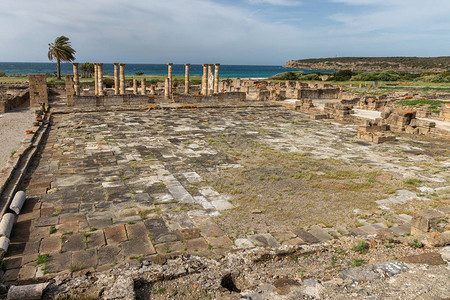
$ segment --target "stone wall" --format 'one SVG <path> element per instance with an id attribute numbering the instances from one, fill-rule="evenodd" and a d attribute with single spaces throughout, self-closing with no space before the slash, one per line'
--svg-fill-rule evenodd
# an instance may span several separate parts
<path id="1" fill-rule="evenodd" d="M 30 107 L 40 107 L 40 103 L 43 103 L 48 104 L 48 92 L 46 79 L 46 75 L 44 74 L 30 74 L 28 75 L 29 81 L 29 85 L 30 91 L 29 89 L 30 101 Z"/>
<path id="2" fill-rule="evenodd" d="M 99 96 L 78 96 L 74 95 L 73 98 L 73 106 L 77 107 L 96 106 L 113 106 L 132 105 L 130 106 L 137 105 L 143 105 L 151 103 L 154 103 L 154 98 L 152 97 L 141 95 L 121 95 Z"/>
<path id="3" fill-rule="evenodd" d="M 231 92 L 227 93 L 221 93 L 209 96 L 197 95 L 173 94 L 173 101 L 176 103 L 199 103 L 218 102 L 241 101 L 246 101 L 246 93 L 240 92 Z"/>
<path id="4" fill-rule="evenodd" d="M 5 113 L 21 105 L 26 102 L 30 100 L 29 93 L 29 89 L 22 91 L 17 95 L 12 97 L 6 97 L 2 99 L 0 99 L 0 113 Z"/>

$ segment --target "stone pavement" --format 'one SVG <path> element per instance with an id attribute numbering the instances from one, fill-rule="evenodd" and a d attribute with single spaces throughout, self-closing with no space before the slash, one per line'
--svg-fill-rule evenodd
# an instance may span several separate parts
<path id="1" fill-rule="evenodd" d="M 249 129 L 256 115 L 258 123 L 270 127 L 274 117 L 288 118 L 299 113 L 269 109 L 230 110 L 225 113 L 215 109 L 140 112 L 108 112 L 76 113 L 56 115 L 46 144 L 34 166 L 34 171 L 25 184 L 27 202 L 13 229 L 10 247 L 5 259 L 6 281 L 25 281 L 53 275 L 59 272 L 72 272 L 84 269 L 107 269 L 121 261 L 159 255 L 193 254 L 211 257 L 221 256 L 237 247 L 278 246 L 281 242 L 294 245 L 319 242 L 338 237 L 349 232 L 312 226 L 309 232 L 303 230 L 252 235 L 233 242 L 214 221 L 214 216 L 234 207 L 230 195 L 221 195 L 198 174 L 225 168 L 241 168 L 238 158 L 214 149 L 214 136 L 218 134 L 232 134 L 236 129 L 245 132 L 248 136 L 257 138 L 260 132 Z M 291 142 L 276 130 L 267 140 L 273 147 L 289 151 L 298 151 L 302 145 L 311 148 L 305 132 L 304 140 Z M 347 148 L 327 154 L 316 148 L 311 150 L 312 155 L 328 155 L 340 156 L 344 159 L 355 159 L 355 154 Z M 373 233 L 371 229 L 361 227 L 361 234 Z M 317 133 L 313 122 L 304 126 Z M 347 133 L 354 128 L 342 126 L 341 130 Z M 323 143 L 335 143 L 324 138 Z"/>

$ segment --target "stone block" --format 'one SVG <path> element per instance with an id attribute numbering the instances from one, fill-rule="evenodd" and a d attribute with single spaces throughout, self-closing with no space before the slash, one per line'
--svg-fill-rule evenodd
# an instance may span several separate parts
<path id="1" fill-rule="evenodd" d="M 70 267 L 72 263 L 72 253 L 68 252 L 64 252 L 66 253 L 59 253 L 51 254 L 48 259 L 46 264 L 47 268 L 48 273 L 57 273 L 65 270 L 69 270 Z"/>
<path id="2" fill-rule="evenodd" d="M 76 268 L 88 268 L 96 266 L 98 264 L 97 253 L 97 248 L 92 248 L 94 249 L 90 249 L 72 252 L 72 265 Z"/>
<path id="3" fill-rule="evenodd" d="M 121 225 L 112 226 L 104 229 L 104 231 L 106 239 L 108 245 L 121 243 L 122 242 L 128 240 L 126 232 L 125 227 L 123 224 L 119 224 Z"/>
<path id="4" fill-rule="evenodd" d="M 433 228 L 434 224 L 436 224 L 443 218 L 445 218 L 445 214 L 436 210 L 426 210 L 420 212 L 415 216 L 412 218 L 411 223 L 411 234 L 413 235 L 425 233 L 429 232 Z"/>
<path id="5" fill-rule="evenodd" d="M 42 239 L 39 252 L 41 255 L 46 254 L 58 253 L 61 249 L 61 240 L 59 237 L 55 236 L 51 236 Z"/>
<path id="6" fill-rule="evenodd" d="M 137 256 L 136 257 L 142 256 L 144 257 L 150 255 L 157 253 L 156 252 L 152 244 L 148 238 L 140 238 L 142 239 L 138 239 L 129 241 L 122 243 L 122 254 L 127 257 Z"/>
<path id="7" fill-rule="evenodd" d="M 86 239 L 88 248 L 99 247 L 106 245 L 105 236 L 103 231 L 102 230 L 98 230 L 96 231 L 88 232 L 86 233 L 87 237 Z"/>
<path id="8" fill-rule="evenodd" d="M 415 255 L 399 258 L 398 261 L 408 263 L 416 263 L 420 264 L 437 265 L 446 264 L 446 262 L 444 261 L 439 253 L 425 253 L 423 254 Z"/>
<path id="9" fill-rule="evenodd" d="M 132 224 L 125 224 L 128 237 L 130 240 L 137 239 L 141 239 L 148 236 L 148 232 L 146 227 L 144 223 L 142 222 L 138 222 L 140 223 Z"/>
<path id="10" fill-rule="evenodd" d="M 74 233 L 69 235 L 65 235 L 61 238 L 62 244 L 62 248 L 63 252 L 72 251 L 77 251 L 82 250 L 86 248 L 86 239 L 82 233 Z"/>
<path id="11" fill-rule="evenodd" d="M 118 254 L 120 254 L 121 250 L 122 249 L 115 245 L 106 245 L 106 246 L 98 248 L 98 263 L 99 265 L 114 264 L 122 260 L 122 256 Z"/>

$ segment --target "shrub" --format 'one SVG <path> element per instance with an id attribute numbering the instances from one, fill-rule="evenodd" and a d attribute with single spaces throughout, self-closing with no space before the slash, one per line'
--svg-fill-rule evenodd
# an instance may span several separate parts
<path id="1" fill-rule="evenodd" d="M 329 81 L 347 81 L 351 79 L 354 74 L 351 70 L 341 70 L 334 73 L 333 74 L 328 80 Z"/>
<path id="2" fill-rule="evenodd" d="M 135 74 L 138 76 L 140 76 L 144 75 L 144 72 L 136 72 Z"/>
<path id="3" fill-rule="evenodd" d="M 7 77 L 5 72 L 0 72 L 0 77 Z"/>

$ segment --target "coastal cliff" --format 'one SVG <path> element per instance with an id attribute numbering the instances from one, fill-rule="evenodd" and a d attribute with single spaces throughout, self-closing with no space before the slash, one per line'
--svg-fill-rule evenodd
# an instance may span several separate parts
<path id="1" fill-rule="evenodd" d="M 381 71 L 390 69 L 402 72 L 441 72 L 450 70 L 450 56 L 446 56 L 444 57 L 347 57 L 325 58 L 311 59 L 291 60 L 287 62 L 284 68 L 308 69 L 329 70 L 341 70 L 364 71 Z"/>

